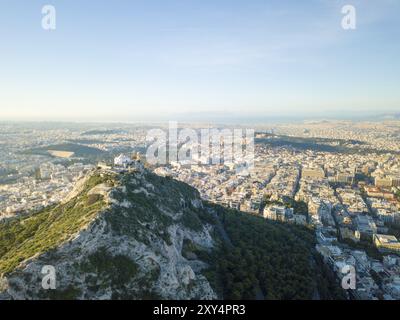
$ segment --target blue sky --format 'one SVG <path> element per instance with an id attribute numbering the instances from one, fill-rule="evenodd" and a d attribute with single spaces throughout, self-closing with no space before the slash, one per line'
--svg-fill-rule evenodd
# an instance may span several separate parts
<path id="1" fill-rule="evenodd" d="M 321 117 L 362 115 L 398 111 L 400 106 L 400 0 L 311 0 L 307 1 L 271 0 L 115 0 L 67 0 L 0 0 L 0 119 L 47 120 L 138 120 L 165 117 L 172 120 L 179 115 L 207 114 L 264 117 L 288 116 Z M 41 7 L 46 4 L 53 4 L 57 11 L 57 30 L 45 32 L 41 27 Z M 357 10 L 357 29 L 349 31 L 341 29 L 341 7 L 347 4 L 353 4 Z"/>

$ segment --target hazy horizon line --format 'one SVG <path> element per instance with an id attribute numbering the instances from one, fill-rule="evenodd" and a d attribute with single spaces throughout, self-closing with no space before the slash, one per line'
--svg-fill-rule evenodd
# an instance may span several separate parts
<path id="1" fill-rule="evenodd" d="M 262 113 L 230 113 L 219 111 L 221 112 L 202 112 L 167 114 L 160 114 L 156 116 L 144 115 L 138 116 L 136 119 L 131 116 L 117 115 L 114 117 L 107 117 L 107 119 L 102 117 L 93 117 L 90 119 L 87 117 L 42 117 L 12 117 L 0 119 L 0 123 L 20 122 L 51 123 L 142 123 L 153 123 L 170 121 L 185 122 L 224 122 L 235 123 L 239 122 L 258 123 L 296 121 L 294 122 L 312 120 L 312 121 L 337 120 L 359 121 L 365 120 L 395 120 L 400 119 L 400 112 L 367 112 L 359 115 L 360 112 L 343 114 L 329 113 L 325 115 L 314 115 L 306 113 L 302 114 L 283 115 L 269 115 Z"/>

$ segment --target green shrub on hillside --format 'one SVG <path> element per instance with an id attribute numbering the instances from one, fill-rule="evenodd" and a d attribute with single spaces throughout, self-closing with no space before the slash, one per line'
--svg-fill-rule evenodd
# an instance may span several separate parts
<path id="1" fill-rule="evenodd" d="M 88 204 L 88 199 L 87 192 L 96 185 L 110 181 L 110 176 L 106 176 L 94 175 L 88 180 L 82 193 L 67 203 L 47 208 L 42 211 L 27 217 L 22 217 L 0 223 L 0 275 L 8 273 L 12 271 L 23 261 L 36 255 L 44 253 L 58 246 L 66 241 L 90 222 L 106 205 L 100 196 L 95 202 L 93 198 Z"/>

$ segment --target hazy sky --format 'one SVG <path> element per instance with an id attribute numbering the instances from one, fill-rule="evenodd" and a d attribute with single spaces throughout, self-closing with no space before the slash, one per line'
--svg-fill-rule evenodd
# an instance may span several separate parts
<path id="1" fill-rule="evenodd" d="M 175 114 L 209 114 L 247 116 L 294 116 L 298 115 L 311 116 L 352 115 L 400 111 L 400 0 L 311 0 L 305 1 L 274 0 L 119 0 L 40 0 L 0 0 L 0 119 L 67 120 L 132 120 L 164 115 L 173 120 Z M 346 4 L 353 4 L 357 10 L 357 30 L 341 29 L 341 7 Z M 56 31 L 44 31 L 41 26 L 43 4 L 53 4 L 57 10 Z"/>

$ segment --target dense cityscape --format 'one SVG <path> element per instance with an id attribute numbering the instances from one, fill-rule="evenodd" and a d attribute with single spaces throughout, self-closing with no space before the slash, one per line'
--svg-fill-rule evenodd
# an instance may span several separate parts
<path id="1" fill-rule="evenodd" d="M 309 121 L 285 124 L 281 123 L 255 126 L 254 168 L 244 171 L 236 170 L 235 164 L 203 165 L 186 165 L 178 162 L 148 167 L 157 174 L 174 178 L 195 187 L 200 193 L 203 200 L 267 219 L 305 226 L 313 230 L 317 239 L 316 250 L 340 283 L 345 274 L 342 269 L 346 266 L 353 266 L 356 271 L 356 287 L 347 292 L 348 299 L 370 300 L 374 299 L 387 300 L 400 299 L 400 201 L 400 140 L 399 121 L 392 120 L 368 122 L 336 121 Z M 57 124 L 48 127 L 29 124 L 3 123 L 0 127 L 0 219 L 5 220 L 29 214 L 63 201 L 74 188 L 76 183 L 96 168 L 122 165 L 121 161 L 136 153 L 145 158 L 147 127 L 126 125 L 93 125 L 89 131 L 86 125 Z"/>
<path id="2" fill-rule="evenodd" d="M 74 320 L 81 307 L 94 305 L 89 314 L 108 312 L 113 301 L 127 301 L 117 306 L 117 312 L 126 307 L 129 315 L 152 319 L 205 318 L 253 319 L 273 314 L 274 308 L 280 317 L 293 312 L 298 318 L 303 306 L 306 316 L 348 315 L 353 306 L 356 315 L 371 308 L 382 313 L 400 302 L 400 18 L 400 1 L 390 0 L 278 0 L 164 0 L 78 1 L 0 0 L 1 67 L 0 114 L 0 303 L 2 314 L 8 305 L 12 315 L 25 311 L 31 318 L 37 306 L 40 316 L 61 314 Z M 58 301 L 72 301 L 73 307 L 60 307 Z M 44 312 L 57 300 L 55 312 Z M 18 302 L 30 304 L 25 308 L 14 305 Z M 323 312 L 312 312 L 318 304 Z"/>

